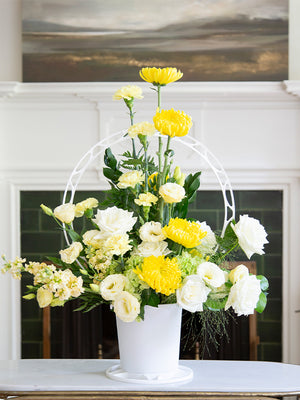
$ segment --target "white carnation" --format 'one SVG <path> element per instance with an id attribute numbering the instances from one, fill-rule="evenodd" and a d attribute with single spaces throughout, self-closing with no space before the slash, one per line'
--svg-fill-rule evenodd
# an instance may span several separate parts
<path id="1" fill-rule="evenodd" d="M 141 227 L 139 231 L 139 234 L 142 241 L 151 242 L 156 242 L 163 241 L 166 237 L 162 231 L 162 227 L 160 222 L 156 222 L 152 221 L 151 222 L 147 222 L 143 225 Z"/>
<path id="2" fill-rule="evenodd" d="M 197 275 L 201 277 L 206 284 L 210 287 L 214 288 L 218 288 L 222 286 L 225 282 L 225 276 L 223 271 L 215 264 L 211 262 L 205 262 L 201 264 L 200 264 L 197 269 Z"/>
<path id="3" fill-rule="evenodd" d="M 185 196 L 185 190 L 183 187 L 176 183 L 167 182 L 166 184 L 162 185 L 159 189 L 159 193 L 162 198 L 163 198 L 164 202 L 172 204 L 173 203 L 177 203 L 181 201 Z"/>
<path id="4" fill-rule="evenodd" d="M 151 255 L 156 257 L 169 254 L 171 252 L 168 248 L 168 243 L 164 241 L 156 242 L 147 242 L 145 241 L 138 245 L 135 251 L 135 254 L 144 257 L 150 257 Z"/>
<path id="5" fill-rule="evenodd" d="M 208 293 L 209 295 L 210 290 L 205 284 L 201 277 L 197 275 L 190 275 L 185 278 L 182 285 L 176 292 L 177 299 L 177 303 L 184 309 L 191 312 L 203 311 L 203 304 L 207 299 Z"/>
<path id="6" fill-rule="evenodd" d="M 260 282 L 255 275 L 249 275 L 238 281 L 231 287 L 229 295 L 227 302 L 225 306 L 225 311 L 231 307 L 232 307 L 238 316 L 245 315 L 253 314 L 261 293 Z"/>
<path id="7" fill-rule="evenodd" d="M 68 224 L 69 224 L 74 220 L 75 216 L 75 205 L 71 203 L 67 203 L 59 206 L 54 209 L 54 216 L 62 222 Z"/>
<path id="8" fill-rule="evenodd" d="M 238 224 L 231 224 L 232 228 L 236 235 L 240 246 L 245 253 L 249 260 L 254 253 L 261 255 L 264 254 L 263 247 L 264 249 L 264 244 L 268 243 L 267 236 L 267 234 L 264 228 L 257 219 L 252 218 L 247 215 L 241 215 Z"/>

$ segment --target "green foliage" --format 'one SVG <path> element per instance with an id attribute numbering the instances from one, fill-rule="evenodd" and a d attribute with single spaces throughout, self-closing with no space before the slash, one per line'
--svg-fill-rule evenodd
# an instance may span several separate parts
<path id="1" fill-rule="evenodd" d="M 262 313 L 264 310 L 266 306 L 267 302 L 267 298 L 265 293 L 263 292 L 261 292 L 259 298 L 258 302 L 255 309 L 258 313 Z"/>
<path id="2" fill-rule="evenodd" d="M 184 199 L 179 203 L 178 203 L 174 206 L 173 215 L 174 218 L 178 217 L 181 218 L 185 218 L 187 214 L 188 210 L 188 205 L 195 200 L 196 194 L 200 186 L 200 178 L 201 172 L 198 172 L 194 174 L 190 174 L 186 177 L 184 185 L 185 193 L 186 194 Z"/>

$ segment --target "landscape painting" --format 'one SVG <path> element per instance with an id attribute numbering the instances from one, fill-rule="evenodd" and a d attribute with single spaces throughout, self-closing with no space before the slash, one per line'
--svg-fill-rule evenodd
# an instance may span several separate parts
<path id="1" fill-rule="evenodd" d="M 279 81 L 288 79 L 288 0 L 119 0 L 23 0 L 23 82 L 37 82 L 138 81 L 138 69 L 147 66 L 165 67 L 169 66 L 176 67 L 184 72 L 183 80 L 190 81 Z"/>

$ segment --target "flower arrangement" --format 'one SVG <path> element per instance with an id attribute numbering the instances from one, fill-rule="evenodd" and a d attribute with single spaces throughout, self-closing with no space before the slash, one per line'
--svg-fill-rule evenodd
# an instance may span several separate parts
<path id="1" fill-rule="evenodd" d="M 88 311 L 102 303 L 110 303 L 117 317 L 126 322 L 143 319 L 146 304 L 154 307 L 166 303 L 177 303 L 184 309 L 193 313 L 205 310 L 219 311 L 232 308 L 237 315 L 247 315 L 257 311 L 262 312 L 265 307 L 268 282 L 265 277 L 252 275 L 243 264 L 232 270 L 227 269 L 225 261 L 241 248 L 249 259 L 254 253 L 262 255 L 267 235 L 259 221 L 246 215 L 240 216 L 239 222 L 231 221 L 222 237 L 213 232 L 206 222 L 194 220 L 187 217 L 189 203 L 193 201 L 200 184 L 200 172 L 184 175 L 179 166 L 173 167 L 174 152 L 171 148 L 172 138 L 186 136 L 192 125 L 192 118 L 184 112 L 172 109 L 164 110 L 161 106 L 161 88 L 180 79 L 183 74 L 175 68 L 141 68 L 140 75 L 143 80 L 152 84 L 158 98 L 158 106 L 152 123 L 145 121 L 135 123 L 134 100 L 143 98 L 141 87 L 131 85 L 123 87 L 114 94 L 114 100 L 123 100 L 129 111 L 130 125 L 127 131 L 130 147 L 118 160 L 109 147 L 105 152 L 103 173 L 110 185 L 106 200 L 101 204 L 93 197 L 76 204 L 68 203 L 60 205 L 53 210 L 44 205 L 40 205 L 44 212 L 55 220 L 73 241 L 67 248 L 60 250 L 58 258 L 49 257 L 49 263 L 29 262 L 20 258 L 8 263 L 4 257 L 3 271 L 10 271 L 15 278 L 20 279 L 24 271 L 33 275 L 33 284 L 29 286 L 25 299 L 36 299 L 40 307 L 53 306 L 62 306 L 67 302 L 76 298 L 82 299 L 79 310 Z M 80 234 L 73 229 L 73 221 L 78 218 L 87 218 L 91 228 Z M 149 141 L 157 141 L 157 153 L 153 156 L 149 154 Z"/>

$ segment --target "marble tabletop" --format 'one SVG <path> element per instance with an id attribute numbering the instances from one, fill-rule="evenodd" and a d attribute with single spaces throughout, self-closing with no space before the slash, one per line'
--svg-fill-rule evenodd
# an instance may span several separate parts
<path id="1" fill-rule="evenodd" d="M 207 361 L 183 360 L 179 364 L 192 368 L 194 372 L 194 378 L 190 382 L 178 384 L 160 385 L 151 386 L 146 384 L 140 385 L 115 381 L 106 377 L 105 372 L 108 368 L 118 363 L 118 360 L 68 359 L 52 359 L 48 360 L 34 359 L 0 361 L 0 393 L 35 391 L 145 391 L 213 392 L 224 393 L 265 393 L 300 394 L 300 365 L 269 362 L 243 361 L 219 361 L 211 360 Z"/>

